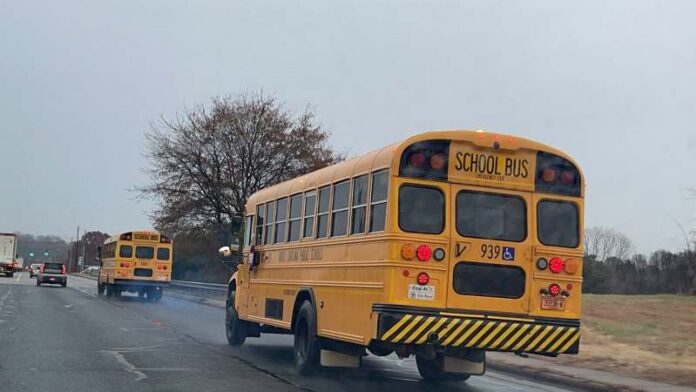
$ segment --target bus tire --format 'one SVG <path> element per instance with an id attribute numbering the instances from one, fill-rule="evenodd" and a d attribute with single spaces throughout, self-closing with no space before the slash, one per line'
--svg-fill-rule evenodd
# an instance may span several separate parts
<path id="1" fill-rule="evenodd" d="M 226 336 L 228 344 L 232 346 L 241 346 L 245 341 L 247 336 L 246 323 L 240 319 L 237 311 L 234 306 L 236 295 L 236 291 L 229 291 L 226 306 L 226 313 L 225 324 Z"/>
<path id="2" fill-rule="evenodd" d="M 103 295 L 105 294 L 105 285 L 98 281 L 97 289 L 98 295 L 102 296 Z"/>
<path id="3" fill-rule="evenodd" d="M 434 359 L 428 359 L 420 355 L 416 355 L 416 362 L 418 371 L 422 378 L 427 382 L 450 381 L 465 381 L 471 376 L 466 374 L 462 374 L 446 373 L 444 370 L 444 353 L 437 353 Z"/>
<path id="4" fill-rule="evenodd" d="M 6 274 L 8 275 L 7 276 L 10 278 L 12 278 L 14 274 L 14 272 L 10 272 Z"/>
<path id="5" fill-rule="evenodd" d="M 113 297 L 115 294 L 113 285 L 107 283 L 105 284 L 106 288 L 105 289 L 107 298 L 108 297 Z"/>
<path id="6" fill-rule="evenodd" d="M 316 312 L 311 302 L 305 300 L 299 309 L 295 326 L 294 339 L 294 361 L 297 372 L 301 375 L 308 375 L 318 370 L 319 364 L 320 342 L 317 336 L 317 325 Z"/>
<path id="7" fill-rule="evenodd" d="M 36 286 L 39 287 L 41 286 L 41 283 L 39 279 L 37 278 L 36 282 Z"/>

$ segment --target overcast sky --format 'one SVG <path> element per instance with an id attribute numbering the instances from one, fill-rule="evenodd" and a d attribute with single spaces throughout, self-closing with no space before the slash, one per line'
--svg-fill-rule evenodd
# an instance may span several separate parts
<path id="1" fill-rule="evenodd" d="M 368 1 L 358 2 L 314 1 L 240 2 L 228 1 L 33 1 L 0 0 L 0 231 L 54 233 L 69 239 L 77 226 L 112 232 L 150 226 L 147 214 L 152 204 L 137 201 L 129 188 L 145 183 L 144 136 L 150 122 L 219 95 L 260 90 L 277 95 L 291 111 L 300 111 L 308 104 L 315 108 L 324 127 L 332 131 L 333 146 L 353 156 L 428 129 L 455 128 L 483 128 L 532 138 L 565 150 L 578 160 L 587 177 L 586 226 L 612 226 L 626 233 L 642 252 L 682 247 L 683 238 L 675 221 L 696 228 L 696 202 L 688 199 L 687 188 L 696 186 L 696 1 L 451 1 Z"/>

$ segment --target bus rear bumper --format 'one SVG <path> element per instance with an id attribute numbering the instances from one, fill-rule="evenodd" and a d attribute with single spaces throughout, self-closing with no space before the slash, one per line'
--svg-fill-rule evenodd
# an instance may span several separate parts
<path id="1" fill-rule="evenodd" d="M 579 353 L 580 329 L 580 321 L 571 319 L 557 319 L 477 314 L 452 311 L 441 312 L 440 310 L 388 305 L 374 305 L 373 310 L 378 316 L 378 328 L 376 340 L 391 346 L 416 345 L 427 345 L 452 349 L 459 349 L 529 353 L 546 355 L 575 354 Z"/>

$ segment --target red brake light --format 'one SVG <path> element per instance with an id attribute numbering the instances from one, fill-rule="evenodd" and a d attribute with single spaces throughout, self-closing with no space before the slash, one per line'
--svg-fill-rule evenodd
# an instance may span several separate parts
<path id="1" fill-rule="evenodd" d="M 41 273 L 45 272 L 45 266 L 43 263 L 40 268 L 40 272 L 43 272 Z"/>
<path id="2" fill-rule="evenodd" d="M 427 245 L 424 244 L 419 246 L 416 250 L 417 259 L 423 262 L 430 260 L 432 253 L 432 252 L 431 248 Z"/>
<path id="3" fill-rule="evenodd" d="M 545 168 L 542 173 L 542 177 L 543 181 L 548 183 L 555 182 L 556 180 L 557 174 L 556 170 L 555 170 L 551 168 Z"/>
<path id="4" fill-rule="evenodd" d="M 164 267 L 163 265 L 163 269 L 166 270 L 169 268 L 165 265 Z"/>
<path id="5" fill-rule="evenodd" d="M 410 165 L 417 168 L 421 168 L 424 166 L 425 162 L 425 156 L 423 153 L 417 152 L 419 153 L 415 153 L 410 157 L 409 162 Z"/>
<path id="6" fill-rule="evenodd" d="M 560 179 L 561 183 L 566 184 L 571 184 L 574 182 L 575 176 L 573 172 L 568 170 L 561 172 Z"/>
<path id="7" fill-rule="evenodd" d="M 429 276 L 428 274 L 424 272 L 420 272 L 417 276 L 417 283 L 420 285 L 427 285 L 429 282 Z"/>
<path id="8" fill-rule="evenodd" d="M 61 272 L 61 274 L 66 274 L 67 270 L 66 271 L 66 266 L 64 265 L 62 265 Z"/>
<path id="9" fill-rule="evenodd" d="M 558 296 L 560 293 L 561 289 L 559 285 L 555 283 L 554 283 L 549 286 L 549 292 L 551 295 L 552 296 Z"/>
<path id="10" fill-rule="evenodd" d="M 559 257 L 553 257 L 549 262 L 549 270 L 554 273 L 559 273 L 563 271 L 565 266 L 565 262 Z"/>

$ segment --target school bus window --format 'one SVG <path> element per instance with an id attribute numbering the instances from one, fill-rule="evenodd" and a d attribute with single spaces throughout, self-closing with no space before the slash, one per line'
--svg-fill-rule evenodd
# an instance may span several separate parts
<path id="1" fill-rule="evenodd" d="M 573 248 L 577 247 L 579 243 L 578 220 L 578 210 L 575 204 L 567 202 L 546 200 L 538 202 L 537 212 L 538 218 L 538 233 L 539 241 L 545 245 Z"/>
<path id="2" fill-rule="evenodd" d="M 244 228 L 244 246 L 247 247 L 251 245 L 251 239 L 253 231 L 253 217 L 254 216 L 250 215 L 246 217 Z"/>
<path id="3" fill-rule="evenodd" d="M 263 204 L 257 206 L 256 211 L 256 231 L 255 244 L 260 246 L 263 242 L 263 236 L 265 205 Z"/>
<path id="4" fill-rule="evenodd" d="M 402 231 L 427 234 L 440 234 L 444 228 L 444 216 L 445 214 L 444 195 L 439 189 L 421 186 L 411 185 L 405 185 L 400 188 L 399 197 L 399 225 Z"/>
<path id="5" fill-rule="evenodd" d="M 363 233 L 365 229 L 367 202 L 367 174 L 353 179 L 352 215 L 351 218 L 351 234 Z"/>
<path id="6" fill-rule="evenodd" d="M 266 209 L 265 213 L 266 219 L 264 244 L 273 244 L 273 228 L 275 208 L 275 202 L 270 202 L 266 204 Z"/>
<path id="7" fill-rule="evenodd" d="M 319 189 L 319 198 L 317 220 L 317 238 L 323 238 L 327 237 L 328 231 L 328 217 L 329 203 L 330 189 L 329 186 Z"/>
<path id="8" fill-rule="evenodd" d="M 314 213 L 316 198 L 316 192 L 309 192 L 305 194 L 305 201 L 304 222 L 303 237 L 305 238 L 312 237 L 313 233 L 314 223 Z"/>
<path id="9" fill-rule="evenodd" d="M 136 258 L 141 259 L 152 259 L 154 256 L 154 248 L 152 247 L 137 246 L 136 248 L 135 255 L 136 253 Z"/>
<path id="10" fill-rule="evenodd" d="M 281 243 L 285 242 L 286 238 L 285 234 L 287 214 L 287 206 L 288 198 L 277 200 L 276 205 L 276 218 L 275 239 L 275 243 Z"/>
<path id="11" fill-rule="evenodd" d="M 349 196 L 350 184 L 348 181 L 344 181 L 333 186 L 333 198 L 331 224 L 331 236 L 341 236 L 346 234 Z"/>
<path id="12" fill-rule="evenodd" d="M 298 194 L 290 197 L 290 205 L 289 224 L 288 222 L 289 230 L 289 241 L 296 241 L 300 239 L 300 232 L 302 220 L 301 221 L 302 205 L 303 194 Z"/>
<path id="13" fill-rule="evenodd" d="M 133 251 L 132 246 L 128 245 L 121 245 L 119 249 L 119 257 L 124 258 L 131 258 L 132 256 Z"/>
<path id="14" fill-rule="evenodd" d="M 516 196 L 466 191 L 460 191 L 456 198 L 456 227 L 459 234 L 466 237 L 521 242 L 527 237 L 526 208 L 524 200 Z"/>
<path id="15" fill-rule="evenodd" d="M 372 174 L 372 184 L 370 212 L 370 232 L 383 231 L 385 226 L 387 193 L 387 170 L 378 172 Z"/>
<path id="16" fill-rule="evenodd" d="M 157 259 L 160 260 L 165 261 L 169 260 L 170 254 L 170 250 L 167 248 L 158 248 L 157 251 Z"/>

